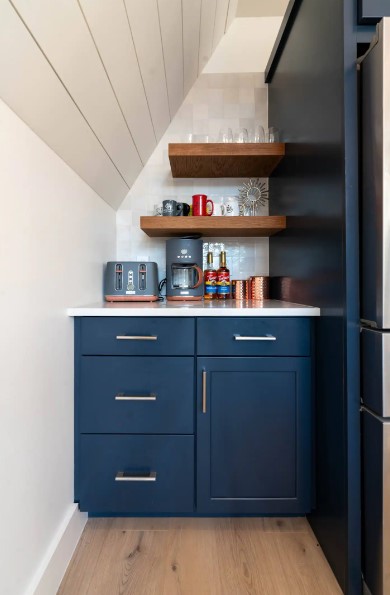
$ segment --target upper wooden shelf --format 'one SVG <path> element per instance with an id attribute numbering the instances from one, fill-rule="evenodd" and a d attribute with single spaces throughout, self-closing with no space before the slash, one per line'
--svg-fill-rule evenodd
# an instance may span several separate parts
<path id="1" fill-rule="evenodd" d="M 205 237 L 268 237 L 286 229 L 286 216 L 253 216 L 197 217 L 192 216 L 186 217 L 161 217 L 141 216 L 140 221 L 140 227 L 149 237 L 179 237 L 184 235 L 199 234 Z"/>
<path id="2" fill-rule="evenodd" d="M 285 154 L 285 143 L 279 143 L 171 143 L 168 147 L 168 152 L 173 178 L 179 178 L 258 177 L 269 177 Z"/>

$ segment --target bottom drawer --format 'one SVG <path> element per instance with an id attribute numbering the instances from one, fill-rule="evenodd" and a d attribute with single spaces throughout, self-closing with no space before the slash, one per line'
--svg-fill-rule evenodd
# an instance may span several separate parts
<path id="1" fill-rule="evenodd" d="M 177 435 L 80 435 L 80 510 L 92 513 L 126 513 L 130 514 L 157 513 L 188 513 L 194 511 L 194 437 Z"/>

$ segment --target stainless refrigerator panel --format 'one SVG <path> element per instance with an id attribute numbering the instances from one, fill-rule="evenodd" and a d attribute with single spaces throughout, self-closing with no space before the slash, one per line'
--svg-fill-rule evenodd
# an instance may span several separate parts
<path id="1" fill-rule="evenodd" d="M 363 574 L 365 582 L 373 595 L 389 595 L 390 591 L 390 420 L 382 420 L 364 409 L 362 415 L 363 441 L 363 570 Z"/>
<path id="2" fill-rule="evenodd" d="M 376 43 L 362 61 L 362 141 L 363 175 L 362 228 L 362 307 L 361 318 L 378 328 L 390 328 L 390 19 L 385 19 L 378 25 L 377 32 L 378 38 Z"/>
<path id="3" fill-rule="evenodd" d="M 363 328 L 361 334 L 361 368 L 362 372 L 361 385 L 361 395 L 364 406 L 368 408 L 381 417 L 390 417 L 390 332 L 384 332 Z"/>

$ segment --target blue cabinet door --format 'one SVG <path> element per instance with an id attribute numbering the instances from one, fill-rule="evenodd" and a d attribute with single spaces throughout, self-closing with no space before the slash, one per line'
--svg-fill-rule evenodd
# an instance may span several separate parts
<path id="1" fill-rule="evenodd" d="M 304 514 L 310 510 L 311 482 L 311 431 L 310 358 L 230 358 L 197 358 L 198 395 L 197 404 L 198 417 L 197 450 L 197 509 L 199 513 Z"/>

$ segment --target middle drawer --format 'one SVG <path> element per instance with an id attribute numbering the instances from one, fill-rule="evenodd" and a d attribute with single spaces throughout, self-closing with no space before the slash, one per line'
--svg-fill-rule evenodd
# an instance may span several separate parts
<path id="1" fill-rule="evenodd" d="M 194 430 L 193 426 L 194 404 L 194 357 L 145 357 L 85 356 L 81 358 L 79 413 L 79 432 L 84 433 L 192 434 Z"/>

